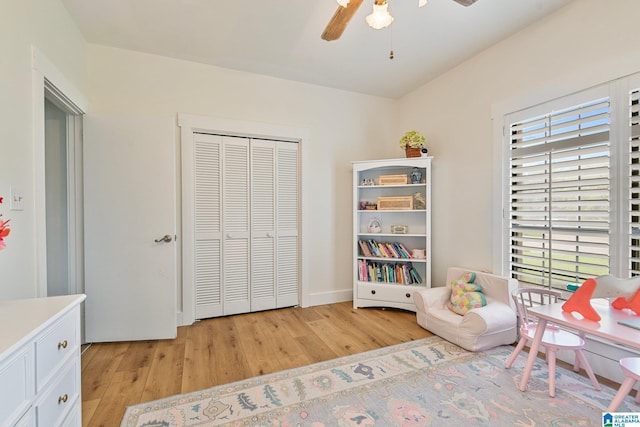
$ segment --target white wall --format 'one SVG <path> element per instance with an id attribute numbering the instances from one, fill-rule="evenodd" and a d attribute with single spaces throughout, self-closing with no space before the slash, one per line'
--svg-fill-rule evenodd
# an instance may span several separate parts
<path id="1" fill-rule="evenodd" d="M 0 298 L 36 296 L 33 195 L 34 175 L 31 86 L 31 44 L 37 46 L 90 101 L 90 112 L 103 113 L 162 114 L 179 112 L 276 124 L 310 129 L 311 142 L 305 150 L 304 172 L 313 177 L 303 189 L 304 254 L 314 302 L 330 302 L 349 294 L 351 283 L 351 210 L 350 161 L 403 156 L 396 143 L 403 131 L 415 128 L 427 134 L 429 151 L 434 156 L 433 183 L 433 237 L 434 283 L 443 283 L 446 267 L 454 265 L 493 269 L 494 171 L 497 167 L 493 150 L 492 110 L 529 102 L 533 103 L 640 70 L 640 48 L 635 41 L 634 19 L 640 14 L 640 2 L 633 0 L 576 0 L 553 15 L 480 54 L 398 101 L 373 97 L 117 49 L 86 45 L 67 13 L 57 0 L 11 0 L 0 3 L 0 51 L 3 61 L 0 71 L 0 112 L 4 120 L 0 130 L 0 197 L 5 197 L 0 212 L 11 219 L 12 229 L 7 248 L 0 253 Z M 25 211 L 8 211 L 9 186 L 20 186 L 27 200 Z"/>
<path id="2" fill-rule="evenodd" d="M 494 227 L 494 218 L 498 218 L 500 212 L 495 209 L 493 179 L 500 166 L 495 160 L 492 113 L 531 105 L 577 91 L 640 70 L 640 46 L 638 42 L 637 18 L 640 14 L 640 2 L 636 0 L 576 0 L 556 13 L 496 45 L 404 97 L 400 103 L 396 133 L 415 128 L 427 135 L 429 152 L 434 156 L 433 171 L 433 284 L 444 284 L 446 267 L 455 265 L 492 270 L 496 273 L 494 235 L 500 231 Z M 394 146 L 387 149 L 387 155 L 393 154 Z"/>
<path id="3" fill-rule="evenodd" d="M 62 5 L 56 0 L 2 0 L 0 4 L 0 113 L 1 120 L 0 133 L 0 195 L 4 200 L 0 207 L 4 219 L 10 219 L 11 233 L 5 240 L 8 247 L 0 252 L 0 299 L 37 296 L 34 200 L 34 175 L 33 116 L 31 59 L 32 45 L 44 54 L 66 77 L 77 88 L 84 91 L 86 87 L 86 45 L 75 25 Z M 9 211 L 9 193 L 11 185 L 22 190 L 26 208 L 22 211 Z"/>
<path id="4" fill-rule="evenodd" d="M 396 137 L 393 133 L 393 114 L 397 101 L 224 69 L 201 64 L 95 45 L 89 45 L 89 75 L 90 113 L 160 115 L 183 113 L 309 129 L 312 138 L 301 147 L 303 164 L 302 212 L 303 264 L 307 267 L 303 273 L 307 283 L 309 305 L 350 300 L 352 293 L 351 161 L 381 158 L 379 147 Z M 396 156 L 404 154 L 398 149 Z"/>

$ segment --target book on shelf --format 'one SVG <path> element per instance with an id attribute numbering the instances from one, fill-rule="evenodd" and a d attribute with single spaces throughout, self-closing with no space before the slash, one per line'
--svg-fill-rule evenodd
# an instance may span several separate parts
<path id="1" fill-rule="evenodd" d="M 367 282 L 395 283 L 409 285 L 415 285 L 422 284 L 423 280 L 416 268 L 409 263 L 383 263 L 361 259 L 358 262 L 358 280 Z"/>
<path id="2" fill-rule="evenodd" d="M 360 248 L 360 255 L 367 257 L 391 258 L 404 259 L 412 259 L 412 255 L 402 243 L 398 242 L 381 242 L 371 239 L 369 240 L 358 240 L 358 244 Z"/>
<path id="3" fill-rule="evenodd" d="M 360 249 L 362 255 L 367 257 L 371 257 L 373 256 L 370 250 L 368 245 L 365 241 L 361 240 L 358 241 L 358 242 Z"/>
<path id="4" fill-rule="evenodd" d="M 393 244 L 397 251 L 400 255 L 401 258 L 410 258 L 412 257 L 408 250 L 404 247 L 404 245 L 398 242 L 394 242 Z"/>

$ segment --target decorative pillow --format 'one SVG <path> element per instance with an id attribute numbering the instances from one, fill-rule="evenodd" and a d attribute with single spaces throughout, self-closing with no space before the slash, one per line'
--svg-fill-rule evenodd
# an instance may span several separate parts
<path id="1" fill-rule="evenodd" d="M 488 304 L 480 286 L 474 283 L 475 278 L 476 276 L 474 272 L 468 272 L 451 282 L 451 294 L 449 308 L 454 312 L 458 314 L 463 315 L 473 308 L 478 308 Z"/>

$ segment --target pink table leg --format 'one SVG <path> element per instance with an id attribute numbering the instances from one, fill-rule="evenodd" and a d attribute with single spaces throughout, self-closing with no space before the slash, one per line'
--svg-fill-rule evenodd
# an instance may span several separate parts
<path id="1" fill-rule="evenodd" d="M 525 391 L 530 374 L 536 359 L 540 344 L 542 340 L 546 326 L 548 320 L 542 319 L 538 319 L 538 322 L 536 330 L 533 341 L 531 343 L 526 365 L 523 374 L 520 385 L 520 390 Z"/>

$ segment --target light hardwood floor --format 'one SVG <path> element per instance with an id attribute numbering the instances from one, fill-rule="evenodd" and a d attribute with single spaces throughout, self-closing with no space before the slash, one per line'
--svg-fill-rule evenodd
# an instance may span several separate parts
<path id="1" fill-rule="evenodd" d="M 305 308 L 291 308 L 203 320 L 192 325 L 178 328 L 178 338 L 171 340 L 92 344 L 82 355 L 82 405 L 83 427 L 103 427 L 119 426 L 127 406 L 279 371 L 404 342 L 423 338 L 433 335 L 416 324 L 415 313 L 386 309 L 353 309 L 351 302 Z"/>

